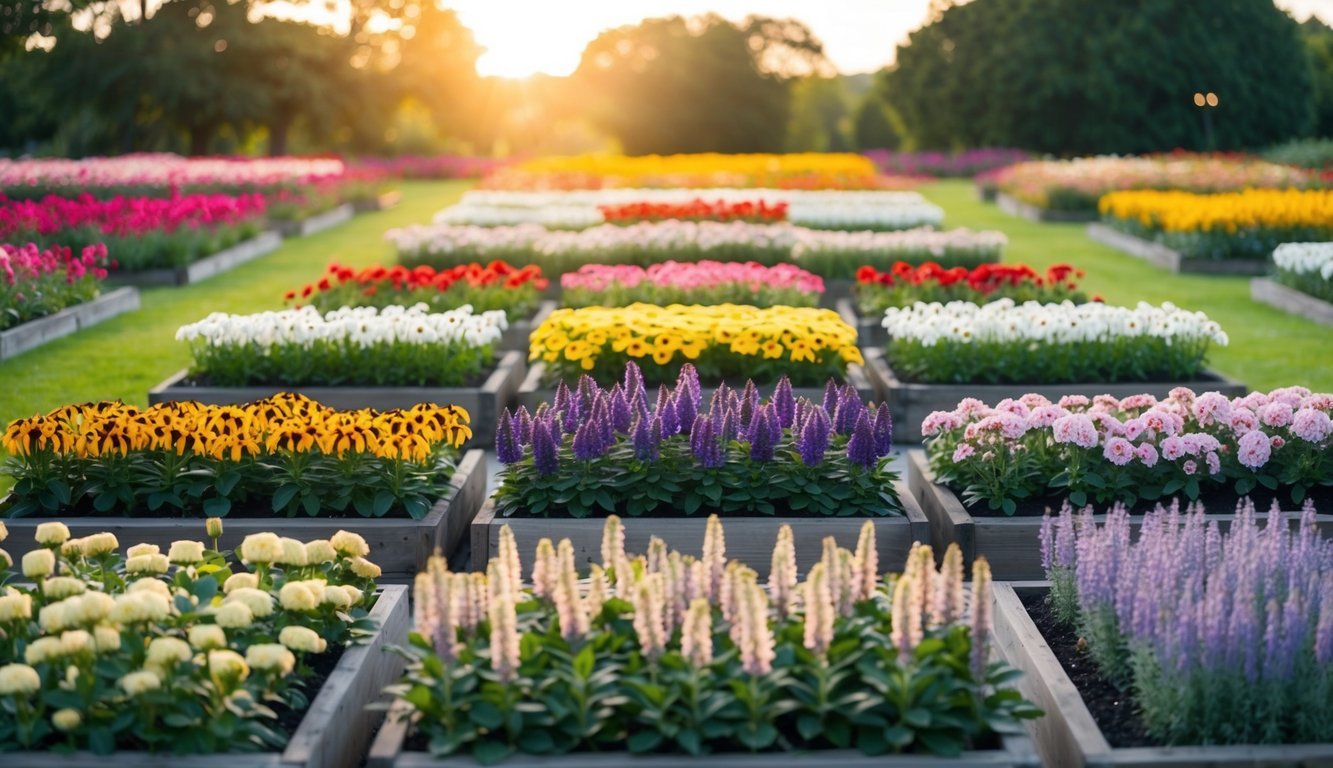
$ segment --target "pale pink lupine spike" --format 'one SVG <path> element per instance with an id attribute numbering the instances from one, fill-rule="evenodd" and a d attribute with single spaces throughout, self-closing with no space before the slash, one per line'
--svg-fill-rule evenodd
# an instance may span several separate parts
<path id="1" fill-rule="evenodd" d="M 601 549 L 603 569 L 613 570 L 625 556 L 625 531 L 621 519 L 616 515 L 609 515 L 605 521 Z"/>
<path id="2" fill-rule="evenodd" d="M 491 665 L 502 682 L 509 683 L 515 679 L 520 665 L 520 638 L 517 626 L 517 618 L 514 594 L 502 590 L 492 601 L 489 612 Z"/>
<path id="3" fill-rule="evenodd" d="M 755 584 L 751 582 L 741 589 L 740 601 L 741 605 L 740 616 L 742 628 L 740 646 L 743 670 L 754 677 L 770 674 L 775 654 L 774 639 L 768 622 L 769 616 L 768 598 L 765 592 Z"/>
<path id="4" fill-rule="evenodd" d="M 647 564 L 646 569 L 648 573 L 655 573 L 664 572 L 666 568 L 666 562 L 669 551 L 665 541 L 657 536 L 651 536 L 647 552 Z"/>
<path id="5" fill-rule="evenodd" d="M 552 599 L 559 571 L 559 561 L 555 547 L 550 539 L 544 537 L 538 541 L 534 557 L 531 576 L 533 593 L 537 598 Z"/>
<path id="6" fill-rule="evenodd" d="M 965 609 L 965 596 L 963 580 L 964 574 L 962 552 L 956 543 L 951 543 L 945 553 L 936 585 L 933 607 L 930 616 L 930 627 L 948 626 L 962 619 Z"/>
<path id="7" fill-rule="evenodd" d="M 712 601 L 716 602 L 719 596 L 723 575 L 726 565 L 726 555 L 725 536 L 720 519 L 715 515 L 710 515 L 707 521 L 703 547 L 703 559 L 706 575 L 707 596 Z"/>
<path id="8" fill-rule="evenodd" d="M 589 631 L 589 619 L 586 607 L 579 591 L 577 572 L 572 568 L 561 568 L 554 595 L 557 615 L 562 636 L 567 641 L 573 643 L 587 635 Z"/>
<path id="9" fill-rule="evenodd" d="M 433 633 L 436 622 L 433 611 L 437 603 L 435 598 L 434 581 L 430 573 L 425 571 L 416 574 L 414 579 L 413 594 L 413 624 L 416 632 L 424 637 L 431 637 Z"/>
<path id="10" fill-rule="evenodd" d="M 974 680 L 982 680 L 988 665 L 992 610 L 991 601 L 991 572 L 987 560 L 983 557 L 979 557 L 973 562 L 972 573 L 972 603 L 971 632 L 972 654 L 971 663 Z"/>
<path id="11" fill-rule="evenodd" d="M 839 548 L 837 561 L 839 574 L 837 580 L 839 591 L 834 597 L 838 613 L 843 616 L 850 616 L 853 612 L 858 592 L 859 566 L 854 555 L 849 551 Z"/>
<path id="12" fill-rule="evenodd" d="M 688 580 L 689 572 L 685 559 L 679 552 L 672 551 L 667 558 L 665 569 L 667 580 L 667 597 L 668 607 L 671 614 L 669 623 L 671 627 L 683 625 L 690 601 Z"/>
<path id="13" fill-rule="evenodd" d="M 696 598 L 690 602 L 685 618 L 681 638 L 681 653 L 694 668 L 704 668 L 711 664 L 713 656 L 712 621 L 712 606 L 705 598 Z"/>
<path id="14" fill-rule="evenodd" d="M 826 568 L 821 561 L 812 567 L 803 586 L 804 606 L 804 646 L 820 657 L 827 653 L 833 637 L 834 613 L 833 601 L 829 588 Z"/>
<path id="15" fill-rule="evenodd" d="M 912 606 L 913 576 L 905 571 L 895 584 L 891 609 L 891 624 L 890 641 L 897 650 L 900 663 L 907 664 L 911 659 L 915 645 L 910 630 Z"/>
<path id="16" fill-rule="evenodd" d="M 637 584 L 631 600 L 634 608 L 633 624 L 641 649 L 645 656 L 655 659 L 665 650 L 666 640 L 666 631 L 663 625 L 664 579 L 663 574 L 647 574 Z"/>
<path id="17" fill-rule="evenodd" d="M 931 609 L 931 605 L 934 599 L 938 574 L 935 568 L 935 563 L 933 551 L 929 545 L 917 544 L 912 552 L 919 562 L 916 572 L 920 582 L 917 594 L 919 602 L 918 611 L 919 618 L 924 622 Z"/>
<path id="18" fill-rule="evenodd" d="M 504 566 L 509 583 L 514 591 L 521 589 L 523 571 L 520 557 L 515 537 L 509 525 L 503 525 L 500 531 L 498 545 L 498 556 Z"/>
<path id="19" fill-rule="evenodd" d="M 475 573 L 468 575 L 463 575 L 469 582 L 468 615 L 466 629 L 472 630 L 480 623 L 481 617 L 488 615 L 489 609 L 489 599 L 488 578 L 487 574 L 479 573 Z"/>
<path id="20" fill-rule="evenodd" d="M 795 603 L 793 591 L 797 581 L 797 565 L 793 534 L 789 524 L 780 527 L 772 558 L 768 584 L 770 593 L 779 615 L 784 618 L 791 613 Z"/>
<path id="21" fill-rule="evenodd" d="M 591 616 L 595 617 L 600 615 L 607 598 L 607 585 L 605 573 L 601 566 L 593 564 L 590 568 L 587 594 L 585 598 L 585 603 Z"/>
<path id="22" fill-rule="evenodd" d="M 859 591 L 858 599 L 863 600 L 868 599 L 873 595 L 879 580 L 879 560 L 878 556 L 875 525 L 873 521 L 867 520 L 862 526 L 856 549 L 856 557 L 860 573 L 858 581 Z"/>

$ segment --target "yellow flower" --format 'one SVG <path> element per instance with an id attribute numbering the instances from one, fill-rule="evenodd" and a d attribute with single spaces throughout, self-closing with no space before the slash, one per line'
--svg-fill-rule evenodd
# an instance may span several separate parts
<path id="1" fill-rule="evenodd" d="M 203 543 L 192 541 L 176 541 L 171 544 L 168 555 L 168 560 L 172 563 L 185 565 L 198 563 L 203 560 L 205 547 Z"/>
<path id="2" fill-rule="evenodd" d="M 121 678 L 120 685 L 129 696 L 136 696 L 161 688 L 161 680 L 155 672 L 147 669 L 130 673 Z"/>
<path id="3" fill-rule="evenodd" d="M 253 622 L 254 615 L 246 604 L 241 602 L 233 602 L 221 606 L 214 611 L 214 619 L 218 626 L 228 629 L 242 629 L 250 626 Z"/>
<path id="4" fill-rule="evenodd" d="M 15 592 L 0 596 L 0 624 L 17 621 L 26 621 L 32 617 L 32 600 L 30 595 Z"/>
<path id="5" fill-rule="evenodd" d="M 208 517 L 205 522 L 206 535 L 212 539 L 216 539 L 220 538 L 223 532 L 223 524 L 221 518 L 215 517 Z"/>
<path id="6" fill-rule="evenodd" d="M 49 577 L 44 581 L 42 591 L 45 596 L 49 599 L 59 600 L 76 595 L 81 594 L 86 591 L 86 585 L 81 579 L 70 577 L 61 576 L 59 577 Z"/>
<path id="7" fill-rule="evenodd" d="M 280 537 L 273 533 L 263 532 L 246 536 L 240 548 L 241 557 L 244 562 L 255 564 L 268 564 L 279 562 L 283 555 L 283 547 Z"/>
<path id="8" fill-rule="evenodd" d="M 328 540 L 321 539 L 308 542 L 305 545 L 307 561 L 308 564 L 316 564 L 326 562 L 332 562 L 337 559 L 337 554 Z"/>
<path id="9" fill-rule="evenodd" d="M 279 601 L 284 610 L 295 611 L 311 611 L 316 609 L 322 600 L 322 587 L 318 596 L 307 587 L 304 583 L 292 582 L 283 585 L 279 592 Z"/>
<path id="10" fill-rule="evenodd" d="M 248 678 L 250 670 L 244 658 L 234 651 L 226 649 L 210 650 L 207 659 L 209 672 L 216 685 L 224 690 L 229 689 Z"/>
<path id="11" fill-rule="evenodd" d="M 67 526 L 60 522 L 49 522 L 39 524 L 36 529 L 34 537 L 38 544 L 50 547 L 61 545 L 70 538 L 70 532 Z"/>
<path id="12" fill-rule="evenodd" d="M 273 613 L 273 599 L 270 593 L 263 590 L 252 588 L 240 588 L 232 591 L 224 598 L 223 606 L 234 603 L 244 604 L 249 610 L 253 618 L 265 618 Z"/>
<path id="13" fill-rule="evenodd" d="M 141 543 L 132 546 L 127 549 L 125 555 L 127 559 L 148 555 L 160 554 L 160 549 L 157 545 L 145 543 Z"/>
<path id="14" fill-rule="evenodd" d="M 201 624 L 190 627 L 188 631 L 188 640 L 190 645 L 197 650 L 205 651 L 223 648 L 227 647 L 227 640 L 225 632 L 222 627 L 215 625 L 207 625 Z"/>
<path id="15" fill-rule="evenodd" d="M 52 724 L 56 730 L 63 732 L 68 732 L 76 729 L 82 724 L 82 716 L 79 711 L 71 708 L 62 708 L 53 713 L 52 718 Z"/>
<path id="16" fill-rule="evenodd" d="M 349 562 L 350 568 L 356 576 L 367 579 L 374 579 L 380 577 L 382 572 L 379 566 L 361 557 L 354 557 Z"/>
<path id="17" fill-rule="evenodd" d="M 0 668 L 0 695 L 26 696 L 35 693 L 40 689 L 41 683 L 40 677 L 34 668 L 23 664 L 8 664 Z"/>
<path id="18" fill-rule="evenodd" d="M 169 669 L 179 663 L 189 661 L 193 655 L 193 651 L 186 642 L 174 637 L 157 637 L 149 644 L 146 656 L 146 663 L 153 667 Z"/>
<path id="19" fill-rule="evenodd" d="M 160 554 L 146 554 L 128 558 L 125 562 L 125 571 L 130 574 L 163 574 L 168 571 L 169 565 L 167 556 Z"/>
<path id="20" fill-rule="evenodd" d="M 306 627 L 294 626 L 287 626 L 280 631 L 279 642 L 284 646 L 294 651 L 309 653 L 321 653 L 327 648 L 327 642 L 314 631 Z"/>
<path id="21" fill-rule="evenodd" d="M 25 577 L 32 579 L 39 579 L 51 575 L 55 568 L 55 553 L 48 549 L 31 550 L 22 557 L 22 571 Z"/>
<path id="22" fill-rule="evenodd" d="M 364 538 L 357 534 L 343 530 L 338 530 L 330 539 L 331 546 L 339 553 L 348 557 L 366 557 L 369 553 L 369 547 Z"/>
<path id="23" fill-rule="evenodd" d="M 282 644 L 272 643 L 252 645 L 247 649 L 245 659 L 251 668 L 272 672 L 278 675 L 283 676 L 290 674 L 295 666 L 296 660 L 294 654 Z"/>

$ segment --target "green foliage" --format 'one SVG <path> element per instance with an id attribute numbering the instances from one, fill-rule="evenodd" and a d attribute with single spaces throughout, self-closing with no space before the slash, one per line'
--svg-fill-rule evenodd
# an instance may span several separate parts
<path id="1" fill-rule="evenodd" d="M 1271 162 L 1313 169 L 1333 169 L 1333 137 L 1324 139 L 1305 139 L 1293 141 L 1271 147 L 1263 152 L 1263 158 Z M 1329 133 L 1333 136 L 1333 126 Z"/>
<path id="2" fill-rule="evenodd" d="M 988 0 L 949 7 L 933 23 L 913 33 L 881 85 L 918 147 L 1015 146 L 1061 154 L 1132 153 L 1180 148 L 1233 149 L 1265 145 L 1305 134 L 1313 125 L 1311 65 L 1296 22 L 1269 0 L 1127 0 L 1110 4 L 1093 0 Z M 1195 92 L 1215 92 L 1221 105 L 1207 110 L 1193 106 Z"/>
<path id="3" fill-rule="evenodd" d="M 1333 140 L 1333 28 L 1313 16 L 1302 25 L 1303 36 L 1312 61 L 1316 96 L 1315 101 L 1315 117 L 1313 135 Z M 1333 160 L 1327 159 L 1322 167 L 1333 165 Z"/>
<path id="4" fill-rule="evenodd" d="M 888 107 L 874 91 L 869 91 L 857 107 L 854 118 L 854 139 L 856 148 L 863 151 L 870 149 L 885 149 L 894 150 L 899 149 L 902 143 L 901 128 L 895 124 L 895 120 Z"/>
<path id="5" fill-rule="evenodd" d="M 791 117 L 788 131 L 786 149 L 792 152 L 841 152 L 851 149 L 848 133 L 849 98 L 845 84 L 840 76 L 829 78 L 814 76 L 795 81 L 791 88 Z"/>

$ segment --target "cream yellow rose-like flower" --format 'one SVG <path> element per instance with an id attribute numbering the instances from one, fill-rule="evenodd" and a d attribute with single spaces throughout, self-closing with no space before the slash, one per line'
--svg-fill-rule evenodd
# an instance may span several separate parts
<path id="1" fill-rule="evenodd" d="M 26 552 L 22 559 L 22 571 L 25 577 L 32 579 L 41 579 L 52 574 L 55 570 L 56 560 L 54 552 L 48 549 L 39 549 Z"/>
<path id="2" fill-rule="evenodd" d="M 62 732 L 69 732 L 78 728 L 82 723 L 82 716 L 79 711 L 71 708 L 64 708 L 53 713 L 52 718 L 52 724 L 55 729 Z"/>
<path id="3" fill-rule="evenodd" d="M 253 588 L 239 588 L 230 592 L 224 600 L 223 605 L 239 602 L 244 604 L 250 611 L 254 618 L 265 618 L 273 613 L 273 600 L 271 594 L 265 591 Z"/>
<path id="4" fill-rule="evenodd" d="M 247 649 L 245 659 L 251 668 L 286 676 L 293 671 L 296 661 L 294 654 L 287 648 L 281 644 L 266 643 L 252 645 Z"/>
<path id="5" fill-rule="evenodd" d="M 90 591 L 69 602 L 77 605 L 77 623 L 86 624 L 94 624 L 102 621 L 107 618 L 115 607 L 115 598 L 102 592 Z"/>
<path id="6" fill-rule="evenodd" d="M 283 548 L 281 540 L 277 535 L 269 532 L 248 535 L 243 541 L 240 550 L 242 561 L 253 564 L 270 564 L 281 561 L 283 553 Z"/>
<path id="7" fill-rule="evenodd" d="M 248 606 L 242 602 L 232 602 L 220 606 L 214 613 L 214 619 L 218 626 L 228 629 L 240 629 L 248 627 L 253 623 L 254 615 Z"/>
<path id="8" fill-rule="evenodd" d="M 339 529 L 329 540 L 335 551 L 347 557 L 366 557 L 369 553 L 369 546 L 363 537 L 355 533 Z"/>
<path id="9" fill-rule="evenodd" d="M 58 636 L 45 636 L 29 642 L 24 651 L 24 660 L 29 664 L 34 665 L 59 658 L 63 655 L 64 649 Z"/>
<path id="10" fill-rule="evenodd" d="M 81 594 L 86 591 L 86 585 L 81 579 L 65 576 L 54 576 L 46 579 L 43 583 L 42 593 L 49 599 L 58 600 Z"/>
<path id="11" fill-rule="evenodd" d="M 252 589 L 258 587 L 258 578 L 256 574 L 245 572 L 234 574 L 227 578 L 223 584 L 223 590 L 224 594 L 229 594 L 237 589 L 248 588 Z"/>
<path id="12" fill-rule="evenodd" d="M 107 653 L 117 651 L 121 648 L 121 636 L 119 630 L 114 627 L 106 626 L 96 626 L 93 631 L 95 645 L 97 653 Z"/>
<path id="13" fill-rule="evenodd" d="M 32 618 L 32 601 L 31 596 L 23 593 L 14 592 L 0 596 L 0 624 L 19 621 L 26 621 Z"/>
<path id="14" fill-rule="evenodd" d="M 354 557 L 349 562 L 351 570 L 356 576 L 367 579 L 372 579 L 380 577 L 382 572 L 379 566 L 368 560 L 363 557 Z"/>
<path id="15" fill-rule="evenodd" d="M 61 654 L 65 656 L 78 655 L 84 653 L 92 653 L 95 649 L 95 642 L 93 636 L 85 630 L 70 630 L 62 633 L 60 637 Z"/>
<path id="16" fill-rule="evenodd" d="M 337 558 L 337 553 L 328 540 L 324 539 L 310 541 L 305 544 L 307 563 L 312 565 L 327 562 L 334 562 Z"/>
<path id="17" fill-rule="evenodd" d="M 71 535 L 67 526 L 60 522 L 48 522 L 37 525 L 34 537 L 37 542 L 43 546 L 52 547 L 60 546 L 69 539 Z"/>
<path id="18" fill-rule="evenodd" d="M 190 627 L 187 633 L 189 644 L 196 649 L 203 651 L 225 648 L 227 644 L 227 638 L 224 630 L 221 626 L 200 624 Z"/>
<path id="19" fill-rule="evenodd" d="M 142 590 L 115 597 L 115 604 L 110 613 L 110 619 L 117 624 L 130 624 L 165 620 L 170 614 L 172 601 L 153 591 Z"/>
<path id="20" fill-rule="evenodd" d="M 160 547 L 156 545 L 147 543 L 141 543 L 132 546 L 127 549 L 125 554 L 127 559 L 148 555 L 160 554 Z"/>
<path id="21" fill-rule="evenodd" d="M 161 680 L 155 672 L 146 669 L 130 673 L 121 678 L 119 682 L 121 688 L 130 696 L 137 696 L 161 688 Z"/>
<path id="22" fill-rule="evenodd" d="M 115 551 L 120 546 L 117 537 L 109 532 L 101 532 L 82 538 L 81 545 L 82 554 L 86 557 L 95 557 Z"/>
<path id="23" fill-rule="evenodd" d="M 227 649 L 209 651 L 207 659 L 210 676 L 219 687 L 226 688 L 236 685 L 248 678 L 250 670 L 246 660 L 237 652 Z"/>
<path id="24" fill-rule="evenodd" d="M 322 597 L 323 603 L 330 604 L 337 608 L 341 609 L 350 607 L 353 603 L 351 597 L 345 588 L 335 585 L 327 585 L 324 589 Z"/>
<path id="25" fill-rule="evenodd" d="M 223 523 L 221 518 L 215 517 L 208 517 L 205 522 L 205 527 L 206 535 L 212 539 L 218 539 L 222 536 L 223 530 Z"/>
<path id="26" fill-rule="evenodd" d="M 305 545 L 301 541 L 291 538 L 284 537 L 280 539 L 282 550 L 282 555 L 279 562 L 285 566 L 299 567 L 307 565 L 308 561 Z"/>
<path id="27" fill-rule="evenodd" d="M 327 642 L 315 631 L 306 627 L 296 626 L 289 626 L 282 629 L 279 635 L 279 642 L 284 646 L 292 650 L 307 653 L 321 653 L 327 648 Z"/>
<path id="28" fill-rule="evenodd" d="M 14 663 L 0 667 L 0 695 L 8 695 L 23 696 L 33 694 L 40 689 L 41 681 L 37 671 L 28 665 Z"/>
<path id="29" fill-rule="evenodd" d="M 193 657 L 193 652 L 189 644 L 184 641 L 174 637 L 157 637 L 149 644 L 146 657 L 148 666 L 170 668 L 177 664 L 189 661 Z"/>
<path id="30" fill-rule="evenodd" d="M 79 623 L 80 612 L 77 600 L 68 599 L 46 605 L 40 609 L 38 617 L 38 624 L 44 632 L 57 632 Z"/>
<path id="31" fill-rule="evenodd" d="M 144 592 L 153 592 L 169 599 L 171 596 L 171 590 L 166 583 L 158 579 L 151 577 L 145 577 L 136 580 L 129 585 L 127 592 L 131 593 Z"/>
<path id="32" fill-rule="evenodd" d="M 174 564 L 185 565 L 195 564 L 202 561 L 204 557 L 205 546 L 202 542 L 182 540 L 172 542 L 168 554 L 168 561 Z"/>
<path id="33" fill-rule="evenodd" d="M 126 560 L 124 566 L 127 573 L 132 574 L 165 574 L 169 568 L 168 558 L 163 554 L 146 554 L 130 557 Z"/>
<path id="34" fill-rule="evenodd" d="M 284 585 L 280 590 L 278 595 L 280 604 L 284 610 L 303 612 L 315 610 L 321 602 L 322 593 L 317 597 L 304 583 L 296 582 L 291 582 Z"/>
<path id="35" fill-rule="evenodd" d="M 340 587 L 348 596 L 352 605 L 356 605 L 360 603 L 364 593 L 359 589 L 350 585 L 343 585 Z"/>

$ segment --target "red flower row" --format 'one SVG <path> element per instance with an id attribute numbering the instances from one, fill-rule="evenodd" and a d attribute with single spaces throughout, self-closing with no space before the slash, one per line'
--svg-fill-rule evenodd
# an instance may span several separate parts
<path id="1" fill-rule="evenodd" d="M 1024 264 L 987 263 L 970 270 L 964 267 L 944 268 L 932 261 L 917 266 L 900 260 L 888 272 L 881 272 L 872 266 L 862 266 L 857 270 L 857 284 L 891 286 L 902 284 L 916 286 L 931 284 L 947 287 L 963 284 L 984 296 L 1006 286 L 1030 285 L 1037 287 L 1064 287 L 1070 290 L 1077 290 L 1076 278 L 1084 278 L 1084 272 L 1066 264 L 1054 264 L 1043 274 Z"/>
<path id="2" fill-rule="evenodd" d="M 397 291 L 410 291 L 418 289 L 429 289 L 444 291 L 460 283 L 474 287 L 497 286 L 511 289 L 530 284 L 539 291 L 546 289 L 549 283 L 538 265 L 529 265 L 519 268 L 498 260 L 485 265 L 475 262 L 441 270 L 425 265 L 409 268 L 399 265 L 388 267 L 377 265 L 358 269 L 331 263 L 323 277 L 317 283 L 306 285 L 299 293 L 300 298 L 307 298 L 316 292 L 330 291 L 336 286 L 354 283 L 364 287 L 366 295 L 372 295 L 381 287 Z M 289 291 L 284 298 L 290 301 L 297 298 L 298 291 Z"/>
<path id="3" fill-rule="evenodd" d="M 744 221 L 760 223 L 786 221 L 789 207 L 786 202 L 769 203 L 763 200 L 731 202 L 721 200 L 711 201 L 698 198 L 686 203 L 665 203 L 639 202 L 616 205 L 597 206 L 608 223 L 631 223 L 643 221 L 686 220 L 705 221 Z"/>

